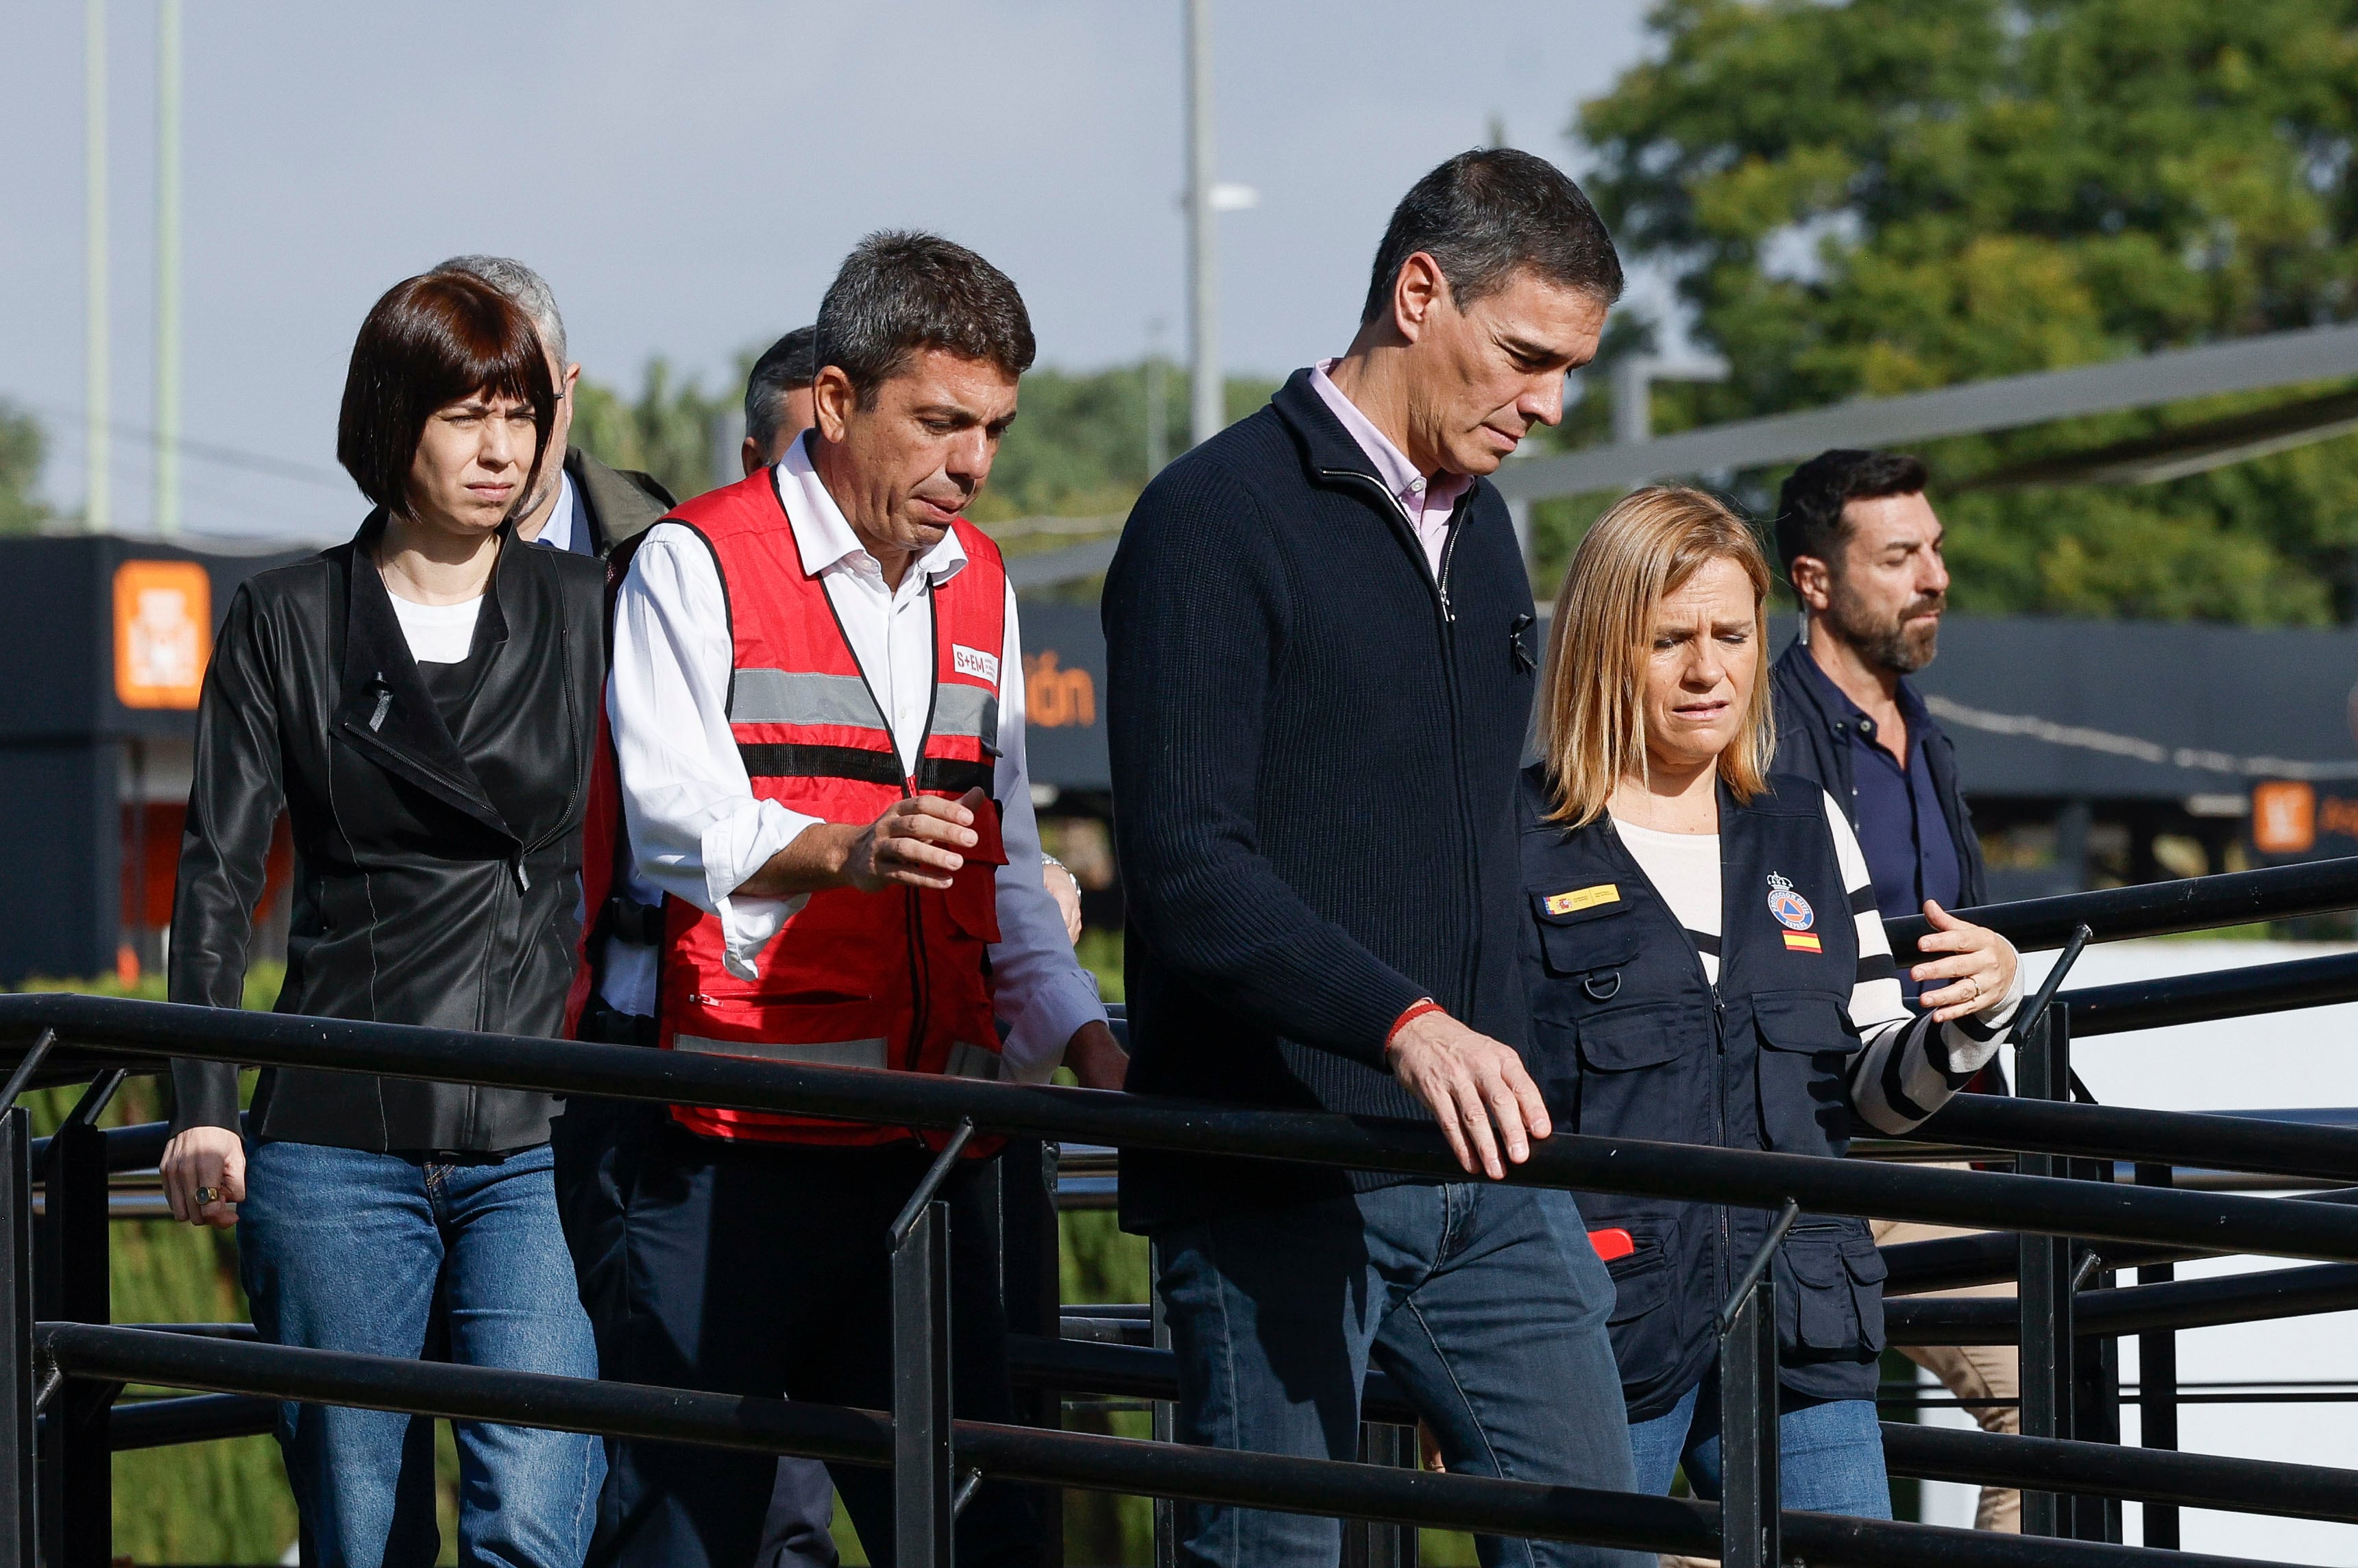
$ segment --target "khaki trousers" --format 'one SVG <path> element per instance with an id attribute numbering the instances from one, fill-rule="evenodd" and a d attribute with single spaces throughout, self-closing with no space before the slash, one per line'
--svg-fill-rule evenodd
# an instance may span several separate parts
<path id="1" fill-rule="evenodd" d="M 1943 1387 L 1959 1398 L 1985 1432 L 2012 1435 L 2019 1433 L 2018 1350 L 2013 1346 L 1910 1346 L 1900 1347 L 1908 1357 L 1932 1373 Z M 2021 1493 L 2011 1488 L 1985 1487 L 1981 1492 L 1975 1518 L 1975 1529 L 2018 1533 L 2021 1527 Z M 1875 1220 L 1871 1225 L 1877 1246 L 1948 1238 L 1970 1233 L 1917 1223 Z M 2015 1287 L 2002 1283 L 1934 1293 L 1941 1295 L 2013 1298 Z"/>

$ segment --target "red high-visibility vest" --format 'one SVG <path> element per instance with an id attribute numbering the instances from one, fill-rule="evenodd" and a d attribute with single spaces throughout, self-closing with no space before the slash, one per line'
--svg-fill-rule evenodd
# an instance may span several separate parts
<path id="1" fill-rule="evenodd" d="M 972 787 L 993 788 L 1001 677 L 1005 623 L 1005 568 L 994 543 L 961 518 L 954 524 L 968 560 L 953 578 L 931 589 L 936 670 L 930 717 L 914 776 L 903 774 L 886 717 L 845 637 L 817 571 L 806 569 L 769 470 L 679 505 L 664 519 L 693 529 L 711 549 L 725 589 L 734 652 L 728 715 L 755 795 L 829 822 L 867 824 L 912 793 L 957 797 Z M 660 1048 L 814 1064 L 996 1078 L 1001 1057 L 985 948 L 998 939 L 994 871 L 1004 862 L 995 800 L 976 825 L 981 838 L 949 890 L 822 891 L 812 895 L 763 950 L 755 980 L 742 980 L 725 968 L 719 918 L 676 897 L 665 897 L 657 1016 Z M 673 1117 L 705 1136 L 836 1145 L 869 1145 L 908 1138 L 907 1129 L 678 1105 Z M 593 772 L 584 863 L 587 940 L 611 890 L 622 838 L 618 772 L 609 737 Z M 572 1021 L 589 996 L 591 967 L 586 960 L 574 987 Z"/>

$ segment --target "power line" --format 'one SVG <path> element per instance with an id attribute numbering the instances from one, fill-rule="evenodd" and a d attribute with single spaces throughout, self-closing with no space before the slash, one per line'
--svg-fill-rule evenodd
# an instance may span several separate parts
<path id="1" fill-rule="evenodd" d="M 154 429 L 107 418 L 102 427 L 110 433 L 133 438 L 149 447 L 167 446 L 186 457 L 215 464 L 341 490 L 350 488 L 349 477 L 339 470 L 289 461 L 220 445 L 177 438 L 165 442 Z M 54 417 L 75 417 L 76 412 L 37 402 L 18 402 L 17 406 Z"/>

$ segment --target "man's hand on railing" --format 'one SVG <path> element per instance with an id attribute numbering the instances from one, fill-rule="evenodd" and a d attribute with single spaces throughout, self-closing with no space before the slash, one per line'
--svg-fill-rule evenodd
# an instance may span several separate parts
<path id="1" fill-rule="evenodd" d="M 230 1129 L 201 1126 L 187 1129 L 170 1140 L 159 1162 L 159 1172 L 173 1218 L 188 1223 L 227 1230 L 237 1223 L 237 1204 L 246 1196 L 244 1152 L 239 1133 Z"/>
<path id="2" fill-rule="evenodd" d="M 1435 1010 L 1414 1014 L 1397 1028 L 1386 1047 L 1386 1061 L 1401 1082 L 1433 1111 L 1452 1150 L 1466 1172 L 1481 1171 L 1496 1181 L 1506 1173 L 1498 1153 L 1503 1143 L 1506 1160 L 1519 1163 L 1529 1159 L 1531 1140 L 1549 1137 L 1552 1127 L 1542 1098 L 1517 1051 Z"/>

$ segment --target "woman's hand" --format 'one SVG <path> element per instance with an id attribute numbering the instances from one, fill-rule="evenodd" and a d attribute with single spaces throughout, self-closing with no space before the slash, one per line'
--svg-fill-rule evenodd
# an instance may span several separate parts
<path id="1" fill-rule="evenodd" d="M 1918 1000 L 1940 1022 L 1985 1012 L 2001 1004 L 2010 994 L 2016 979 L 2017 955 L 2011 944 L 1996 931 L 1961 921 L 1930 899 L 1924 903 L 1924 914 L 1934 929 L 1918 943 L 1920 952 L 1950 955 L 1913 966 L 1909 973 L 1923 988 Z"/>
<path id="2" fill-rule="evenodd" d="M 239 1133 L 227 1129 L 200 1125 L 181 1131 L 168 1141 L 158 1165 L 173 1218 L 193 1225 L 226 1229 L 237 1224 L 237 1204 L 246 1196 L 244 1152 Z"/>

